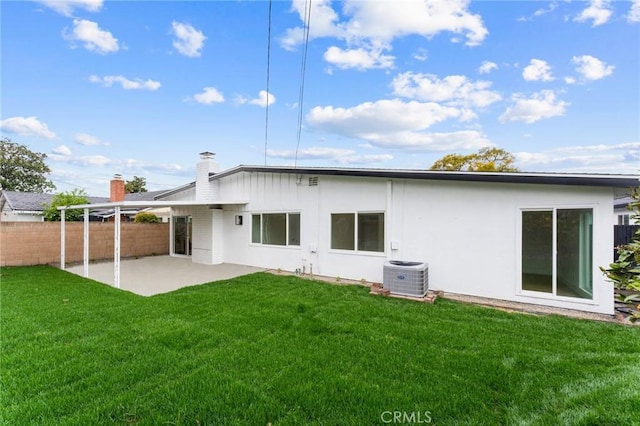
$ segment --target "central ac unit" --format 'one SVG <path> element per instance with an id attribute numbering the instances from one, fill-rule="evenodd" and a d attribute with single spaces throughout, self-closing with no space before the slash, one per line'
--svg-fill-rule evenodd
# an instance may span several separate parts
<path id="1" fill-rule="evenodd" d="M 428 265 L 422 262 L 400 261 L 389 261 L 384 263 L 383 280 L 383 287 L 390 290 L 390 293 L 395 294 L 416 297 L 424 297 L 428 290 Z"/>

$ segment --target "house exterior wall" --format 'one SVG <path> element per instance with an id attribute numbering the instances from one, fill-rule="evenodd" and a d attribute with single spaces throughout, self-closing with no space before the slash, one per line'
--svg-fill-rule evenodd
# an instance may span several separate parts
<path id="1" fill-rule="evenodd" d="M 196 245 L 210 252 L 205 259 L 213 262 L 213 254 L 222 254 L 222 262 L 293 271 L 297 269 L 322 275 L 379 282 L 383 281 L 383 265 L 388 259 L 428 262 L 430 289 L 448 292 L 611 314 L 613 310 L 613 289 L 598 270 L 598 266 L 611 263 L 613 240 L 610 219 L 613 208 L 612 190 L 608 188 L 526 184 L 395 179 L 342 176 L 319 176 L 317 186 L 310 186 L 309 177 L 286 173 L 247 172 L 243 171 L 212 181 L 217 187 L 220 200 L 250 200 L 246 206 L 226 206 L 221 212 L 222 236 L 213 237 L 219 229 L 211 215 L 201 218 L 194 208 L 194 261 Z M 520 291 L 521 225 L 522 209 L 546 209 L 551 208 L 593 208 L 593 300 L 552 297 L 542 293 L 538 296 Z M 331 250 L 331 213 L 384 213 L 384 253 Z M 300 213 L 300 246 L 278 246 L 251 243 L 251 215 L 260 213 Z M 236 216 L 242 216 L 242 225 L 236 224 Z"/>
<path id="2" fill-rule="evenodd" d="M 0 221 L 5 222 L 44 222 L 44 217 L 42 213 L 35 212 L 31 213 L 17 212 L 11 210 L 7 208 L 1 212 Z"/>

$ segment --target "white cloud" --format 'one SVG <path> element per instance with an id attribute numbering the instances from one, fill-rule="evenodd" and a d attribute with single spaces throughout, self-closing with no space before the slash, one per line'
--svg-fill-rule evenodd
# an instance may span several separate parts
<path id="1" fill-rule="evenodd" d="M 199 103 L 209 105 L 215 103 L 224 103 L 225 99 L 222 93 L 218 91 L 215 87 L 205 87 L 202 92 L 197 94 L 193 96 L 193 100 Z"/>
<path id="2" fill-rule="evenodd" d="M 38 120 L 38 118 L 34 116 L 28 117 L 11 117 L 0 121 L 0 129 L 12 133 L 23 136 L 36 135 L 48 139 L 56 139 L 56 134 L 50 130 L 46 124 Z"/>
<path id="3" fill-rule="evenodd" d="M 363 70 L 375 68 L 389 68 L 393 67 L 394 56 L 382 54 L 382 49 L 373 49 L 369 50 L 362 47 L 354 49 L 347 49 L 345 50 L 335 46 L 330 46 L 324 54 L 325 61 L 341 69 L 345 69 L 354 68 L 359 70 Z"/>
<path id="4" fill-rule="evenodd" d="M 317 130 L 365 141 L 374 146 L 396 149 L 406 149 L 416 151 L 439 151 L 454 148 L 473 149 L 491 144 L 479 131 L 462 131 L 447 133 L 434 133 L 424 132 L 431 126 L 449 119 L 457 119 L 462 122 L 467 119 L 467 111 L 430 102 L 423 103 L 415 101 L 405 102 L 397 99 L 363 103 L 351 108 L 335 108 L 331 106 L 313 108 L 307 116 L 307 123 Z"/>
<path id="5" fill-rule="evenodd" d="M 76 165 L 81 166 L 103 166 L 115 163 L 110 159 L 101 155 L 87 156 L 77 156 L 69 155 L 53 154 L 49 156 L 53 161 L 67 163 Z"/>
<path id="6" fill-rule="evenodd" d="M 174 22 L 172 24 L 172 32 L 175 37 L 173 41 L 173 46 L 180 54 L 190 57 L 197 57 L 201 56 L 201 51 L 204 45 L 206 38 L 202 32 L 196 29 L 191 25 L 187 23 Z"/>
<path id="7" fill-rule="evenodd" d="M 120 48 L 117 39 L 108 31 L 102 30 L 96 22 L 82 19 L 73 19 L 73 29 L 71 33 L 67 33 L 66 28 L 63 34 L 64 38 L 68 40 L 81 42 L 87 50 L 101 54 L 117 52 Z"/>
<path id="8" fill-rule="evenodd" d="M 575 84 L 577 82 L 576 78 L 571 76 L 568 76 L 564 78 L 565 83 L 570 84 Z"/>
<path id="9" fill-rule="evenodd" d="M 237 104 L 247 104 L 256 105 L 262 107 L 267 107 L 267 101 L 269 106 L 277 101 L 274 95 L 264 90 L 258 92 L 258 97 L 253 99 L 249 99 L 242 96 L 237 96 L 235 100 Z"/>
<path id="10" fill-rule="evenodd" d="M 397 99 L 372 102 L 366 102 L 351 108 L 335 108 L 331 106 L 319 107 L 314 107 L 307 116 L 308 123 L 313 126 L 329 132 L 367 139 L 367 135 L 378 133 L 384 133 L 408 130 L 418 130 L 425 129 L 436 123 L 452 118 L 457 118 L 461 116 L 461 111 L 456 108 L 442 106 L 436 103 L 423 103 L 414 101 L 404 102 Z"/>
<path id="11" fill-rule="evenodd" d="M 311 3 L 311 12 L 313 24 L 310 28 L 310 38 L 327 37 L 339 37 L 343 35 L 344 31 L 338 23 L 339 19 L 338 15 L 331 7 L 331 0 L 316 0 Z M 294 27 L 286 30 L 284 35 L 280 38 L 281 46 L 287 50 L 293 50 L 296 46 L 304 41 L 304 29 L 300 27 Z M 304 24 L 307 25 L 306 18 L 307 12 L 304 7 L 308 4 L 305 0 L 292 0 L 292 11 L 297 12 Z"/>
<path id="12" fill-rule="evenodd" d="M 493 62 L 484 60 L 478 69 L 478 73 L 483 74 L 487 74 L 496 69 L 498 69 L 498 65 Z"/>
<path id="13" fill-rule="evenodd" d="M 631 23 L 640 23 L 640 0 L 633 0 L 631 6 L 627 15 L 627 21 Z"/>
<path id="14" fill-rule="evenodd" d="M 111 87 L 115 83 L 119 83 L 124 90 L 147 90 L 154 91 L 160 88 L 161 84 L 160 82 L 148 79 L 146 81 L 138 78 L 131 80 L 121 75 L 115 76 L 107 76 L 101 77 L 93 75 L 89 77 L 89 81 L 93 83 L 101 84 L 106 87 Z"/>
<path id="15" fill-rule="evenodd" d="M 579 15 L 574 18 L 574 21 L 579 22 L 584 22 L 592 19 L 592 27 L 594 27 L 607 23 L 610 19 L 612 15 L 612 12 L 610 8 L 610 0 L 591 0 L 589 7 L 583 10 Z"/>
<path id="16" fill-rule="evenodd" d="M 428 52 L 427 50 L 423 48 L 419 48 L 413 56 L 413 58 L 419 61 L 426 61 L 428 58 Z"/>
<path id="17" fill-rule="evenodd" d="M 590 55 L 584 55 L 582 56 L 575 56 L 572 58 L 572 62 L 577 65 L 576 71 L 586 80 L 596 80 L 601 79 L 612 74 L 616 66 L 608 65 L 602 61 Z"/>
<path id="18" fill-rule="evenodd" d="M 64 156 L 68 156 L 72 155 L 72 153 L 70 149 L 65 145 L 61 145 L 57 147 L 52 149 L 52 153 Z"/>
<path id="19" fill-rule="evenodd" d="M 566 146 L 540 152 L 515 152 L 516 164 L 519 168 L 529 171 L 536 169 L 545 170 L 553 169 L 558 171 L 573 172 L 627 173 L 638 174 L 638 165 L 640 161 L 640 142 L 608 145 L 603 144 L 587 146 Z"/>
<path id="20" fill-rule="evenodd" d="M 523 22 L 532 21 L 533 19 L 546 14 L 553 12 L 558 6 L 558 2 L 556 1 L 552 1 L 545 10 L 545 8 L 538 9 L 531 15 L 527 17 L 525 16 L 521 16 L 517 18 L 518 23 L 519 22 Z"/>
<path id="21" fill-rule="evenodd" d="M 479 15 L 468 12 L 469 0 L 436 1 L 412 0 L 403 1 L 400 8 L 396 2 L 366 2 L 355 0 L 345 2 L 344 11 L 353 18 L 344 24 L 349 37 L 360 37 L 374 39 L 390 40 L 394 38 L 413 34 L 431 37 L 441 32 L 449 32 L 466 36 L 467 40 L 466 44 L 471 46 L 480 44 L 488 33 Z"/>
<path id="22" fill-rule="evenodd" d="M 521 94 L 516 94 L 511 98 L 515 102 L 513 106 L 508 107 L 504 113 L 499 118 L 500 122 L 511 121 L 521 121 L 530 124 L 542 119 L 547 118 L 564 115 L 566 108 L 569 103 L 556 99 L 556 94 L 551 90 L 544 90 L 533 94 L 530 98 L 526 98 Z"/>
<path id="23" fill-rule="evenodd" d="M 378 147 L 403 150 L 417 152 L 436 152 L 462 150 L 476 150 L 488 146 L 495 145 L 480 132 L 475 130 L 462 130 L 464 131 L 444 132 L 414 132 L 408 131 L 393 133 L 371 135 L 368 139 L 371 144 Z"/>
<path id="24" fill-rule="evenodd" d="M 65 16 L 70 17 L 72 16 L 75 9 L 83 9 L 89 12 L 97 12 L 103 7 L 103 0 L 35 0 L 38 2 L 48 7 Z"/>
<path id="25" fill-rule="evenodd" d="M 444 102 L 450 106 L 484 107 L 501 100 L 501 96 L 496 92 L 488 90 L 491 86 L 491 82 L 485 81 L 471 82 L 465 76 L 457 75 L 447 76 L 440 80 L 436 75 L 407 72 L 395 77 L 391 83 L 395 95 L 431 102 Z"/>
<path id="26" fill-rule="evenodd" d="M 392 154 L 377 154 L 359 155 L 355 150 L 347 149 L 324 147 L 309 147 L 298 151 L 297 160 L 329 160 L 341 164 L 365 164 L 380 163 L 394 159 Z M 296 152 L 292 150 L 285 150 L 281 151 L 273 150 L 267 150 L 267 155 L 271 158 L 278 158 L 291 160 L 296 158 Z"/>
<path id="27" fill-rule="evenodd" d="M 95 136 L 84 133 L 77 133 L 74 137 L 74 142 L 75 142 L 81 145 L 88 146 L 96 146 L 101 145 L 106 146 L 110 146 L 110 142 L 104 142 Z"/>
<path id="28" fill-rule="evenodd" d="M 557 8 L 558 4 L 555 0 L 549 4 L 547 9 L 542 8 L 535 11 L 533 15 L 537 17 L 537 16 L 541 16 L 548 13 L 552 12 Z"/>
<path id="29" fill-rule="evenodd" d="M 551 68 L 546 61 L 538 59 L 531 59 L 530 64 L 523 69 L 522 75 L 525 80 L 530 81 L 550 81 L 554 79 L 551 73 Z"/>
<path id="30" fill-rule="evenodd" d="M 466 37 L 466 45 L 473 46 L 481 44 L 488 33 L 480 15 L 471 13 L 468 9 L 469 0 L 450 0 L 446 1 L 432 0 L 404 0 L 399 8 L 397 2 L 348 0 L 342 4 L 343 21 L 331 6 L 331 0 L 319 0 L 311 3 L 311 22 L 309 38 L 330 37 L 344 40 L 347 45 L 345 49 L 331 51 L 327 56 L 342 64 L 358 63 L 362 69 L 367 68 L 361 65 L 376 57 L 379 68 L 389 67 L 388 62 L 394 59 L 390 56 L 381 54 L 381 50 L 390 50 L 393 39 L 411 35 L 418 35 L 429 38 L 443 32 L 449 32 Z M 280 40 L 283 48 L 291 50 L 304 41 L 304 27 L 289 28 Z M 293 0 L 293 9 L 305 24 L 307 12 L 304 8 L 308 3 L 304 0 Z M 347 52 L 351 55 L 345 58 Z"/>

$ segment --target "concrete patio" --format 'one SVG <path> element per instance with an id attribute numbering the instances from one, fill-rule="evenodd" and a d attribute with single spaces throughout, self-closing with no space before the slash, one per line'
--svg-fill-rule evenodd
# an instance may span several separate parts
<path id="1" fill-rule="evenodd" d="M 241 265 L 231 264 L 205 265 L 192 262 L 190 258 L 163 256 L 154 256 L 128 260 L 122 260 L 120 264 L 120 288 L 144 296 L 150 296 L 173 291 L 183 287 L 232 278 L 262 271 L 265 269 Z M 89 264 L 89 278 L 113 286 L 114 274 L 113 262 Z M 66 271 L 82 276 L 85 268 L 81 265 L 66 267 Z"/>

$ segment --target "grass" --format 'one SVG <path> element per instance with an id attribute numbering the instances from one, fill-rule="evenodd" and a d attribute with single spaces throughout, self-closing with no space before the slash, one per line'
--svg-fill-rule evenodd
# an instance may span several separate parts
<path id="1" fill-rule="evenodd" d="M 1 279 L 1 367 L 0 423 L 7 424 L 264 425 L 361 425 L 384 424 L 400 411 L 399 420 L 445 425 L 513 424 L 530 425 L 638 425 L 640 409 L 640 329 L 552 316 L 539 317 L 505 312 L 442 300 L 430 305 L 369 295 L 366 287 L 339 286 L 262 273 L 146 298 L 128 293 L 49 267 L 3 268 Z"/>

